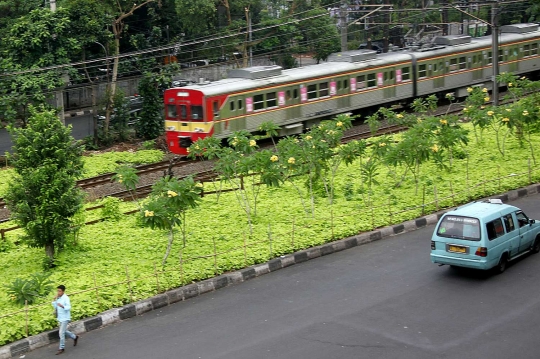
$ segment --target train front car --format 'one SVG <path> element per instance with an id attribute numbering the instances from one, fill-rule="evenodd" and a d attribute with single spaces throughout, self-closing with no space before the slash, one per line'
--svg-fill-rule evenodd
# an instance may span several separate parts
<path id="1" fill-rule="evenodd" d="M 190 145 L 199 139 L 212 135 L 213 131 L 213 124 L 211 116 L 205 108 L 203 91 L 184 88 L 172 88 L 166 90 L 164 94 L 165 108 L 165 126 L 167 143 L 171 152 L 180 155 L 187 155 Z"/>

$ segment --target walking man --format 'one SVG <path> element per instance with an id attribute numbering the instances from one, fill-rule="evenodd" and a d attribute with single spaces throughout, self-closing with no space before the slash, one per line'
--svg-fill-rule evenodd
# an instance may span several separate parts
<path id="1" fill-rule="evenodd" d="M 80 337 L 67 330 L 68 325 L 71 319 L 71 306 L 69 297 L 65 293 L 65 286 L 60 284 L 57 288 L 57 293 L 52 304 L 55 310 L 56 315 L 59 323 L 59 334 L 60 340 L 59 349 L 56 355 L 64 354 L 65 342 L 65 338 L 66 334 L 74 340 L 74 346 L 76 346 L 79 338 Z"/>

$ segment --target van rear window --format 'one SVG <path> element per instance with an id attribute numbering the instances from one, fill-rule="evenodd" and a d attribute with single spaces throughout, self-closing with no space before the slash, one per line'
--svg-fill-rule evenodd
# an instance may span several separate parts
<path id="1" fill-rule="evenodd" d="M 480 239 L 480 229 L 479 220 L 475 218 L 470 217 L 458 216 L 445 216 L 441 222 L 437 231 L 437 235 L 442 237 L 455 238 L 459 239 L 479 241 Z"/>

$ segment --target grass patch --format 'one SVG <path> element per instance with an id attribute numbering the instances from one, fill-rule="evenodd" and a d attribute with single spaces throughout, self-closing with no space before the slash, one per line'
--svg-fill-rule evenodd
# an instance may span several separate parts
<path id="1" fill-rule="evenodd" d="M 72 245 L 59 255 L 58 266 L 50 273 L 54 282 L 66 284 L 69 293 L 88 290 L 72 296 L 73 320 L 94 315 L 104 310 L 153 295 L 162 291 L 221 273 L 264 261 L 277 256 L 324 243 L 336 239 L 352 235 L 378 227 L 402 222 L 436 210 L 529 184 L 528 165 L 529 151 L 511 137 L 506 144 L 508 154 L 504 158 L 498 153 L 493 133 L 486 132 L 482 143 L 477 145 L 471 133 L 471 143 L 465 150 L 470 155 L 468 159 L 455 158 L 452 171 L 439 170 L 434 163 L 426 163 L 421 169 L 421 182 L 417 193 L 412 176 L 407 177 L 398 189 L 394 187 L 396 180 L 395 169 L 381 165 L 376 180 L 381 183 L 368 192 L 362 182 L 359 162 L 340 169 L 336 184 L 336 195 L 332 222 L 327 199 L 322 196 L 317 197 L 315 218 L 305 213 L 296 191 L 290 184 L 279 188 L 265 188 L 261 190 L 258 212 L 253 223 L 253 233 L 250 237 L 246 218 L 233 193 L 205 196 L 199 208 L 188 211 L 187 228 L 187 245 L 182 252 L 183 263 L 181 271 L 179 257 L 181 241 L 179 232 L 166 266 L 162 270 L 159 265 L 165 251 L 167 240 L 166 233 L 139 227 L 135 216 L 127 216 L 118 222 L 104 222 L 82 228 L 78 245 Z M 12 246 L 0 255 L 1 285 L 9 283 L 18 277 L 24 277 L 41 270 L 43 250 L 21 246 Z M 23 337 L 25 319 L 24 313 L 0 319 L 0 345 Z M 43 307 L 32 310 L 29 315 L 29 335 L 35 334 L 56 326 L 46 299 Z M 4 293 L 0 291 L 0 316 L 19 309 Z M 131 291 L 125 283 L 99 289 L 99 303 L 94 288 L 94 278 L 99 286 L 126 281 L 126 267 L 132 280 Z M 540 168 L 536 167 L 531 176 L 533 182 L 540 181 Z M 16 241 L 20 232 L 8 232 L 7 239 L 11 242 Z M 122 204 L 123 210 L 135 208 L 135 204 Z M 486 180 L 504 176 L 508 177 L 478 185 Z M 91 213 L 88 220 L 99 217 L 99 211 Z M 157 282 L 154 273 L 155 264 L 160 272 Z M 540 136 L 535 138 L 535 146 L 540 145 Z M 298 185 L 303 188 L 303 180 L 298 178 Z M 244 254 L 244 239 L 249 246 Z M 214 263 L 214 248 L 219 255 Z M 397 168 L 396 174 L 403 173 L 403 168 Z"/>

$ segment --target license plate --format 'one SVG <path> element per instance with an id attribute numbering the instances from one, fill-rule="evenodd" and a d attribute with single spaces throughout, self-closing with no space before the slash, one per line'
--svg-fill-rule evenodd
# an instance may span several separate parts
<path id="1" fill-rule="evenodd" d="M 465 247 L 453 245 L 449 245 L 448 247 L 448 251 L 458 253 L 467 253 L 467 248 Z"/>

